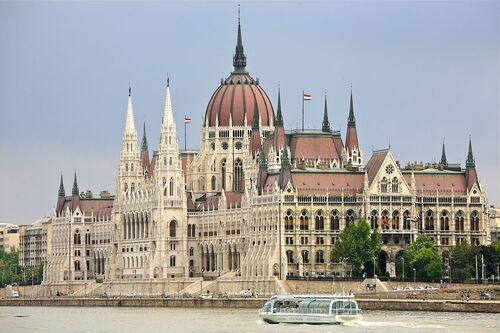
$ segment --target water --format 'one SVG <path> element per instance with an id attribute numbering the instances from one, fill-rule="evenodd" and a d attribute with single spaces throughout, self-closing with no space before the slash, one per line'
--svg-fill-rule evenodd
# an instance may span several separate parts
<path id="1" fill-rule="evenodd" d="M 212 332 L 223 333 L 244 332 L 275 333 L 284 332 L 288 333 L 301 332 L 381 332 L 385 333 L 420 332 L 433 333 L 454 332 L 498 332 L 500 325 L 500 314 L 408 312 L 365 311 L 361 320 L 341 326 L 280 325 L 270 325 L 261 321 L 255 309 L 198 309 L 176 308 L 139 308 L 59 307 L 0 307 L 0 333 L 34 332 L 41 333 L 115 333 L 140 332 L 185 333 Z"/>

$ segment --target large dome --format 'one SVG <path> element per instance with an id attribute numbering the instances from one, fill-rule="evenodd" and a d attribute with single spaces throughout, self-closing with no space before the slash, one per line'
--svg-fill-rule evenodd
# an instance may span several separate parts
<path id="1" fill-rule="evenodd" d="M 232 126 L 244 126 L 246 121 L 247 126 L 251 126 L 253 120 L 255 107 L 256 106 L 259 113 L 260 122 L 262 126 L 272 126 L 274 123 L 274 117 L 273 108 L 268 96 L 260 86 L 257 80 L 254 80 L 245 69 L 246 65 L 246 57 L 243 50 L 240 25 L 238 22 L 238 36 L 236 52 L 233 58 L 233 62 L 234 70 L 228 78 L 223 80 L 212 96 L 208 104 L 205 116 L 205 122 L 208 122 L 208 127 L 223 126 L 229 126 L 232 118 Z"/>

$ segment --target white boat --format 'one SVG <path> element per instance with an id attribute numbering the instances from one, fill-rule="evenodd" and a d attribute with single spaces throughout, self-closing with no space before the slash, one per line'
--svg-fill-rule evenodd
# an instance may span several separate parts
<path id="1" fill-rule="evenodd" d="M 260 310 L 260 315 L 265 322 L 272 324 L 282 323 L 299 324 L 340 324 L 346 322 L 355 320 L 361 317 L 361 311 L 358 307 L 357 303 L 354 299 L 354 295 L 337 294 L 333 295 L 277 295 L 270 298 Z"/>

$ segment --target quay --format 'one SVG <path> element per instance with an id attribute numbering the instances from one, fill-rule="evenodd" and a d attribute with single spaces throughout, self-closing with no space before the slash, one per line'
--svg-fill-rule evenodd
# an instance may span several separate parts
<path id="1" fill-rule="evenodd" d="M 212 299 L 190 298 L 150 298 L 146 297 L 132 298 L 85 298 L 59 297 L 57 298 L 32 298 L 0 299 L 0 306 L 33 306 L 56 307 L 62 306 L 75 307 L 164 307 L 187 308 L 248 308 L 259 309 L 268 298 L 216 298 Z M 407 300 L 399 299 L 370 299 L 356 298 L 361 310 L 410 311 L 455 312 L 484 313 L 500 313 L 500 301 L 494 300 L 475 300 L 471 301 L 427 299 L 426 300 L 414 299 Z"/>

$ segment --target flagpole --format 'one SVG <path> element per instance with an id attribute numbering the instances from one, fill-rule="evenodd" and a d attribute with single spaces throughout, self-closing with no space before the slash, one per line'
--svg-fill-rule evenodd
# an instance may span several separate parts
<path id="1" fill-rule="evenodd" d="M 185 151 L 187 151 L 187 127 L 186 116 L 185 114 L 184 120 L 185 134 L 184 132 L 185 140 L 184 144 L 185 148 Z"/>
<path id="2" fill-rule="evenodd" d="M 302 100 L 302 131 L 304 131 L 304 93 L 305 93 L 303 89 Z"/>

